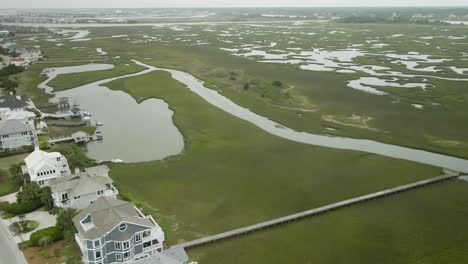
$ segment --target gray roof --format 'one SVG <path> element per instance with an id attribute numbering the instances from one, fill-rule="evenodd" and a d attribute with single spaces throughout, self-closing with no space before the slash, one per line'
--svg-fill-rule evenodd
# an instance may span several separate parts
<path id="1" fill-rule="evenodd" d="M 22 121 L 16 120 L 1 120 L 0 123 L 0 134 L 2 135 L 19 133 L 24 132 L 28 132 L 33 130 L 32 126 L 24 123 Z"/>
<path id="2" fill-rule="evenodd" d="M 28 97 L 23 95 L 19 96 L 20 95 L 2 95 L 4 96 L 0 96 L 0 108 L 8 108 L 12 109 L 23 108 L 28 106 L 30 101 Z"/>
<path id="3" fill-rule="evenodd" d="M 100 166 L 89 167 L 91 168 L 87 168 L 83 169 L 86 170 L 84 171 L 90 174 L 99 174 L 106 173 L 110 171 L 109 167 L 106 165 L 98 165 Z"/>
<path id="4" fill-rule="evenodd" d="M 125 222 L 150 227 L 156 227 L 156 224 L 149 218 L 141 215 L 132 203 L 116 199 L 101 196 L 101 197 L 89 206 L 81 211 L 78 215 L 73 218 L 73 221 L 78 231 L 83 237 L 85 239 L 95 239 L 100 238 L 118 226 L 121 222 Z M 91 218 L 93 227 L 87 230 L 84 229 L 80 221 L 84 219 L 89 215 Z"/>
<path id="5" fill-rule="evenodd" d="M 52 192 L 56 192 L 67 191 L 69 197 L 74 197 L 97 192 L 98 191 L 107 189 L 106 184 L 112 184 L 113 182 L 109 177 L 103 176 L 92 176 L 87 173 L 80 173 L 74 175 L 58 178 L 52 181 L 50 185 Z"/>
<path id="6" fill-rule="evenodd" d="M 135 264 L 182 264 L 187 262 L 189 258 L 188 257 L 183 247 L 174 247 L 160 253 L 157 253 L 140 260 L 139 260 L 133 263 Z"/>

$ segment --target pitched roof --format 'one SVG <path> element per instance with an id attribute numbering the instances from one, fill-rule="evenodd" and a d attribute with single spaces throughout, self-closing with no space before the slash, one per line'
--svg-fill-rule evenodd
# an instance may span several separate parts
<path id="1" fill-rule="evenodd" d="M 52 191 L 55 192 L 67 191 L 69 197 L 74 197 L 81 196 L 92 193 L 96 193 L 98 191 L 107 189 L 106 184 L 110 184 L 114 182 L 108 177 L 104 176 L 97 176 L 93 177 L 87 173 L 81 173 L 73 175 L 64 177 L 53 180 L 50 184 Z"/>
<path id="2" fill-rule="evenodd" d="M 73 221 L 80 234 L 86 239 L 96 239 L 101 237 L 111 231 L 122 222 L 126 222 L 149 227 L 154 227 L 158 226 L 150 219 L 141 215 L 132 203 L 107 197 L 102 196 L 88 207 L 82 210 L 78 215 L 73 218 Z M 89 215 L 92 221 L 92 227 L 86 230 L 80 222 Z"/>
<path id="3" fill-rule="evenodd" d="M 98 165 L 100 166 L 96 166 L 83 169 L 86 170 L 84 171 L 90 174 L 101 174 L 106 173 L 110 171 L 109 167 L 106 165 Z"/>
<path id="4" fill-rule="evenodd" d="M 0 134 L 4 135 L 24 132 L 28 132 L 33 130 L 32 126 L 24 123 L 19 120 L 1 120 L 0 123 Z"/>
<path id="5" fill-rule="evenodd" d="M 18 110 L 12 111 L 10 110 L 3 114 L 6 120 L 16 120 L 27 119 L 36 117 L 36 115 L 32 112 L 22 110 Z"/>
<path id="6" fill-rule="evenodd" d="M 16 95 L 2 95 L 4 96 L 0 96 L 0 108 L 8 108 L 13 109 L 26 107 L 28 106 L 30 101 L 28 97 L 23 95 L 20 96 Z"/>
<path id="7" fill-rule="evenodd" d="M 135 264 L 179 264 L 186 263 L 189 259 L 183 247 L 173 247 L 166 250 L 161 253 L 157 253 L 153 255 L 137 261 L 133 263 Z"/>
<path id="8" fill-rule="evenodd" d="M 32 153 L 25 158 L 25 162 L 29 170 L 36 171 L 46 165 L 50 166 L 55 167 L 56 163 L 56 159 L 63 156 L 58 152 L 47 152 L 43 151 L 38 148 L 36 148 Z"/>

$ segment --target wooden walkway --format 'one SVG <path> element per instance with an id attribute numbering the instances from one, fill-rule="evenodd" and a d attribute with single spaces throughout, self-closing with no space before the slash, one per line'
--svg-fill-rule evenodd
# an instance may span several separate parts
<path id="1" fill-rule="evenodd" d="M 293 221 L 299 220 L 303 218 L 318 215 L 341 208 L 381 198 L 402 192 L 445 181 L 459 177 L 458 173 L 452 175 L 443 175 L 409 184 L 393 188 L 370 194 L 350 199 L 313 209 L 290 215 L 283 217 L 260 223 L 211 236 L 206 237 L 183 243 L 176 245 L 186 248 L 190 248 L 233 237 L 238 236 L 283 224 Z"/>
<path id="2" fill-rule="evenodd" d="M 51 144 L 57 144 L 69 142 L 73 142 L 74 140 L 74 139 L 71 135 L 70 137 L 66 137 L 50 139 L 49 142 Z"/>

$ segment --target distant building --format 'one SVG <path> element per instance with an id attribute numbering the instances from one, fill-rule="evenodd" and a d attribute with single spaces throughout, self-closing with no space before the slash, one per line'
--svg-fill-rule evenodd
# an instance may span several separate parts
<path id="1" fill-rule="evenodd" d="M 0 36 L 2 37 L 7 36 L 11 33 L 9 31 L 5 30 L 0 30 Z"/>
<path id="2" fill-rule="evenodd" d="M 19 150 L 25 146 L 33 146 L 37 140 L 37 135 L 35 129 L 30 125 L 26 124 L 21 121 L 17 120 L 0 120 L 0 151 L 10 151 Z"/>
<path id="3" fill-rule="evenodd" d="M 86 264 L 134 263 L 137 260 L 163 252 L 164 233 L 152 216 L 146 216 L 137 208 L 132 204 L 128 202 L 110 198 L 100 197 L 91 205 L 83 210 L 76 216 L 72 219 L 78 231 L 75 238 L 83 254 Z"/>
<path id="4" fill-rule="evenodd" d="M 81 209 L 85 208 L 94 202 L 100 197 L 116 198 L 118 193 L 117 189 L 113 186 L 113 182 L 108 175 L 109 168 L 106 165 L 96 166 L 97 167 L 88 168 L 83 172 L 68 176 L 54 179 L 50 184 L 53 199 L 56 207 Z"/>
<path id="5" fill-rule="evenodd" d="M 87 143 L 90 139 L 89 135 L 87 133 L 80 131 L 73 133 L 72 135 L 74 143 L 80 144 L 85 143 Z"/>
<path id="6" fill-rule="evenodd" d="M 10 65 L 14 65 L 20 67 L 24 67 L 28 65 L 27 61 L 23 58 L 19 57 L 15 58 L 11 58 L 9 59 L 10 61 Z"/>
<path id="7" fill-rule="evenodd" d="M 26 164 L 22 167 L 23 173 L 28 173 L 32 182 L 36 182 L 40 187 L 49 186 L 52 180 L 63 177 L 71 175 L 67 159 L 59 152 L 46 152 L 37 148 L 24 160 Z"/>

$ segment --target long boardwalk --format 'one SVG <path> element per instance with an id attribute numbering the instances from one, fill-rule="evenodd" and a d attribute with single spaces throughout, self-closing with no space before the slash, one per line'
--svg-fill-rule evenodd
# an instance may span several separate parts
<path id="1" fill-rule="evenodd" d="M 283 217 L 260 223 L 211 236 L 210 236 L 176 245 L 181 247 L 188 248 L 199 246 L 220 240 L 253 232 L 294 221 L 307 217 L 318 215 L 341 208 L 376 199 L 396 194 L 402 192 L 445 181 L 459 177 L 458 173 L 457 174 L 443 175 L 409 184 L 389 189 L 366 195 L 350 199 L 324 206 Z"/>

